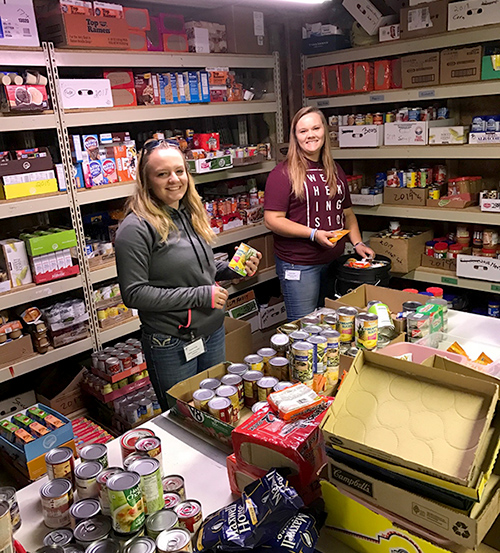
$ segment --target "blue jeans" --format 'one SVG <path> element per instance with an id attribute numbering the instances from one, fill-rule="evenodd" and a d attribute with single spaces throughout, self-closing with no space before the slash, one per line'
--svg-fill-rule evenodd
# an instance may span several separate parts
<path id="1" fill-rule="evenodd" d="M 318 307 L 323 306 L 326 293 L 326 288 L 330 264 L 312 265 L 297 265 L 286 262 L 276 257 L 276 268 L 282 291 L 284 298 L 288 321 L 294 321 L 307 315 L 314 311 Z M 285 278 L 286 271 L 300 271 L 300 280 L 289 280 Z"/>
<path id="2" fill-rule="evenodd" d="M 184 348 L 189 342 L 179 338 L 159 333 L 150 334 L 143 331 L 142 336 L 142 342 L 146 359 L 148 371 L 155 391 L 163 411 L 168 409 L 167 392 L 172 386 L 213 366 L 225 361 L 225 333 L 224 324 L 216 331 L 204 339 L 206 352 L 186 363 Z"/>

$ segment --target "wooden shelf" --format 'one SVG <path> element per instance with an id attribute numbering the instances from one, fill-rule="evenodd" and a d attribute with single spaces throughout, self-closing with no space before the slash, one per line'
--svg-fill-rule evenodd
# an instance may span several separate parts
<path id="1" fill-rule="evenodd" d="M 458 277 L 454 274 L 450 272 L 441 271 L 434 269 L 420 267 L 415 270 L 405 275 L 397 275 L 403 278 L 417 281 L 433 283 L 463 288 L 469 290 L 473 290 L 498 293 L 500 289 L 499 283 Z"/>

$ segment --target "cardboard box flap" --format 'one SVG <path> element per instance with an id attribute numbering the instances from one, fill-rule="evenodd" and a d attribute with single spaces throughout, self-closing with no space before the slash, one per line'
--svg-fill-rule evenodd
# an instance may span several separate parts
<path id="1" fill-rule="evenodd" d="M 487 433 L 497 404 L 499 391 L 497 385 L 467 376 L 435 369 L 370 352 L 360 352 L 343 383 L 322 429 L 334 437 L 337 444 L 390 462 L 394 464 L 409 467 L 457 483 L 468 484 L 476 467 L 478 453 L 483 450 Z"/>
<path id="2" fill-rule="evenodd" d="M 168 394 L 173 397 L 188 403 L 192 401 L 192 396 L 193 392 L 200 388 L 198 387 L 202 381 L 207 378 L 214 378 L 219 379 L 227 373 L 227 368 L 230 364 L 228 361 L 214 366 L 199 374 L 178 383 L 168 390 Z"/>

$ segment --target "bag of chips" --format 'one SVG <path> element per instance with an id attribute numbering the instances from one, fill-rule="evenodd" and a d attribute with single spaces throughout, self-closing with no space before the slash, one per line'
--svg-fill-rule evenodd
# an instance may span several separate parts
<path id="1" fill-rule="evenodd" d="M 256 553 L 294 553 L 313 553 L 319 536 L 319 532 L 316 526 L 316 521 L 311 515 L 303 513 L 298 513 L 287 522 L 276 536 L 272 538 L 269 542 L 257 549 Z"/>

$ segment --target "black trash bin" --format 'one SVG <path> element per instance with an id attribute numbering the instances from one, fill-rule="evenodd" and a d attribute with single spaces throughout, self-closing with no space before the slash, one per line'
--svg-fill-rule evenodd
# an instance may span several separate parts
<path id="1" fill-rule="evenodd" d="M 327 296 L 334 298 L 345 295 L 356 288 L 363 284 L 378 285 L 388 287 L 390 279 L 391 260 L 385 256 L 381 255 L 376 255 L 375 260 L 383 261 L 384 265 L 376 268 L 362 269 L 358 269 L 344 266 L 345 262 L 351 258 L 362 259 L 357 255 L 343 255 L 332 264 L 330 275 L 331 286 L 329 291 L 332 295 Z"/>

